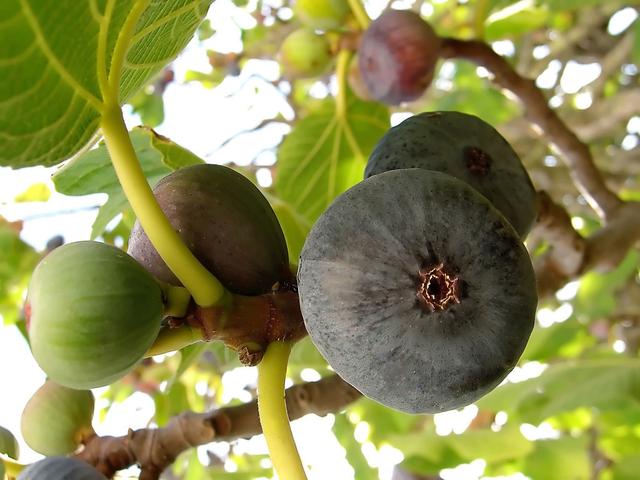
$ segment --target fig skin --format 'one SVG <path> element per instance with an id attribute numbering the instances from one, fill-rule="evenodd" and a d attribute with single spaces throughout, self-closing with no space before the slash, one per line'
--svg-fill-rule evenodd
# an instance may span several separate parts
<path id="1" fill-rule="evenodd" d="M 1 426 L 0 427 L 0 452 L 14 459 L 17 459 L 19 454 L 19 445 L 14 435 L 7 429 Z M 4 466 L 3 465 L 2 461 L 0 461 L 0 465 Z M 0 474 L 0 480 L 2 477 Z"/>
<path id="2" fill-rule="evenodd" d="M 362 37 L 358 50 L 359 66 L 363 82 L 372 97 L 387 104 L 394 105 L 414 100 L 421 96 L 432 81 L 440 49 L 440 40 L 430 25 L 414 12 L 406 10 L 387 10 L 373 21 Z"/>
<path id="3" fill-rule="evenodd" d="M 295 15 L 301 23 L 310 28 L 321 30 L 333 30 L 338 28 L 343 24 L 346 17 L 350 10 L 347 0 L 296 0 L 293 9 Z"/>
<path id="4" fill-rule="evenodd" d="M 230 292 L 245 295 L 256 295 L 269 292 L 277 282 L 290 279 L 288 252 L 283 232 L 274 212 L 268 202 L 256 186 L 241 174 L 225 166 L 208 164 L 201 164 L 180 169 L 163 178 L 153 189 L 156 199 L 173 227 L 180 235 L 185 243 L 198 259 Z M 128 251 L 140 264 L 161 281 L 178 286 L 182 285 L 164 262 L 149 240 L 140 224 L 136 222 L 130 235 Z"/>
<path id="5" fill-rule="evenodd" d="M 68 388 L 48 380 L 37 390 L 27 403 L 23 411 L 21 421 L 21 431 L 26 442 L 33 450 L 46 456 L 64 455 L 73 452 L 86 440 L 95 434 L 92 425 L 92 421 L 94 409 L 94 398 L 90 390 L 77 390 Z"/>
<path id="6" fill-rule="evenodd" d="M 116 247 L 93 241 L 82 241 L 67 244 L 57 248 L 43 258 L 34 271 L 29 287 L 27 300 L 30 305 L 30 319 L 29 334 L 33 356 L 39 365 L 52 380 L 69 388 L 88 389 L 108 385 L 128 373 L 143 356 L 158 335 L 163 314 L 163 298 L 161 288 L 152 276 L 130 256 Z"/>
<path id="7" fill-rule="evenodd" d="M 497 386 L 514 367 L 523 351 L 533 326 L 537 300 L 533 269 L 527 252 L 511 225 L 485 198 L 463 182 L 445 174 L 418 169 L 406 169 L 386 172 L 363 181 L 336 199 L 315 224 L 304 245 L 299 264 L 298 283 L 302 314 L 311 339 L 337 373 L 365 395 L 389 407 L 408 413 L 438 413 L 470 404 Z M 419 271 L 439 266 L 457 284 L 449 291 L 438 281 L 422 290 Z M 449 297 L 442 308 L 426 308 L 419 293 L 426 291 Z"/>
<path id="8" fill-rule="evenodd" d="M 325 36 L 315 34 L 312 30 L 304 29 L 298 29 L 289 34 L 282 43 L 280 50 L 280 60 L 285 76 L 289 78 L 311 78 L 320 75 L 326 71 L 332 59 L 331 50 L 329 43 Z"/>
<path id="9" fill-rule="evenodd" d="M 21 472 L 16 480 L 107 480 L 107 478 L 86 462 L 74 458 L 57 456 L 46 458 L 30 465 Z"/>
<path id="10" fill-rule="evenodd" d="M 390 170 L 410 168 L 420 168 L 439 171 L 453 176 L 468 184 L 487 198 L 507 219 L 519 234 L 521 238 L 525 238 L 535 222 L 537 215 L 536 191 L 526 170 L 516 152 L 495 128 L 474 115 L 451 111 L 421 113 L 410 117 L 388 131 L 378 142 L 369 158 L 365 171 L 365 178 Z"/>

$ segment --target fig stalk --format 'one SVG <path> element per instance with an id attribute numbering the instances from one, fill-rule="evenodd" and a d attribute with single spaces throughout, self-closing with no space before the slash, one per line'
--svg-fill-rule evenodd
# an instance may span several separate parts
<path id="1" fill-rule="evenodd" d="M 366 30 L 371 22 L 370 18 L 367 14 L 363 4 L 361 0 L 348 0 L 349 5 L 353 14 L 356 19 L 362 30 Z"/>
<path id="2" fill-rule="evenodd" d="M 115 103 L 105 106 L 101 122 L 101 127 L 106 145 L 118 178 L 128 200 L 155 248 L 169 267 L 191 293 L 198 304 L 204 306 L 215 305 L 224 300 L 227 292 L 217 278 L 202 265 L 184 243 L 179 235 L 173 228 L 159 206 L 145 177 L 128 134 L 119 105 Z"/>
<path id="3" fill-rule="evenodd" d="M 291 348 L 291 343 L 278 341 L 270 344 L 261 362 L 258 366 L 258 408 L 260 421 L 274 468 L 279 477 L 283 480 L 306 480 L 306 476 L 291 430 L 285 402 L 285 390 L 286 368 Z"/>

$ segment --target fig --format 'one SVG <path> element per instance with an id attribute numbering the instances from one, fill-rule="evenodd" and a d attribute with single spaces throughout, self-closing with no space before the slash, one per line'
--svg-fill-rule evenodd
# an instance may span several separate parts
<path id="1" fill-rule="evenodd" d="M 289 34 L 282 43 L 280 50 L 280 61 L 285 75 L 289 78 L 310 78 L 320 75 L 326 71 L 332 59 L 331 48 L 329 43 L 325 36 L 318 35 L 311 30 L 305 29 L 298 29 Z"/>
<path id="2" fill-rule="evenodd" d="M 154 188 L 154 195 L 171 224 L 201 263 L 218 278 L 225 287 L 234 294 L 255 295 L 270 292 L 275 284 L 290 277 L 287 247 L 282 229 L 269 203 L 255 185 L 241 174 L 225 166 L 208 164 L 200 164 L 178 170 L 163 178 Z M 129 253 L 159 280 L 178 286 L 182 285 L 164 262 L 137 221 L 132 230 L 129 242 Z"/>
<path id="3" fill-rule="evenodd" d="M 395 105 L 419 98 L 431 83 L 439 54 L 440 40 L 429 24 L 422 19 L 417 13 L 405 10 L 387 10 L 373 21 L 362 37 L 358 50 L 359 66 L 364 83 L 373 98 L 388 104 Z"/>
<path id="4" fill-rule="evenodd" d="M 446 174 L 419 169 L 402 169 L 383 173 L 365 180 L 339 196 L 321 216 L 310 232 L 301 253 L 298 275 L 298 285 L 303 319 L 312 340 L 336 372 L 365 395 L 389 407 L 408 413 L 436 413 L 464 406 L 476 400 L 499 384 L 516 364 L 525 347 L 533 326 L 537 300 L 533 269 L 527 252 L 514 229 L 487 199 L 463 182 Z"/>
<path id="5" fill-rule="evenodd" d="M 18 480 L 106 480 L 106 477 L 93 467 L 84 461 L 69 457 L 64 457 L 56 456 L 46 458 L 30 465 L 22 471 L 18 477 Z"/>
<path id="6" fill-rule="evenodd" d="M 19 454 L 19 446 L 17 441 L 14 435 L 8 430 L 1 426 L 0 427 L 0 453 L 4 454 L 14 459 L 17 459 Z M 1 460 L 0 465 L 3 465 Z M 2 477 L 0 474 L 0 480 Z"/>
<path id="7" fill-rule="evenodd" d="M 26 442 L 33 450 L 46 456 L 62 455 L 74 452 L 84 441 L 95 435 L 92 425 L 94 406 L 94 398 L 90 390 L 78 390 L 67 388 L 48 379 L 34 394 L 27 403 L 23 411 L 21 421 L 21 428 L 23 436 Z"/>
<path id="8" fill-rule="evenodd" d="M 324 30 L 331 30 L 339 28 L 343 23 L 350 10 L 350 8 L 347 0 L 296 0 L 294 6 L 294 14 L 303 24 L 313 29 Z"/>
<path id="9" fill-rule="evenodd" d="M 486 197 L 507 219 L 523 239 L 535 222 L 537 216 L 536 191 L 520 159 L 509 143 L 492 126 L 476 116 L 454 111 L 420 113 L 410 117 L 388 131 L 375 146 L 365 169 L 365 178 L 393 169 L 420 168 L 444 172 L 462 180 Z"/>
<path id="10" fill-rule="evenodd" d="M 30 306 L 29 336 L 33 355 L 39 365 L 52 380 L 69 388 L 86 389 L 107 385 L 120 378 L 134 367 L 154 341 L 160 329 L 163 312 L 162 290 L 154 278 L 130 256 L 116 247 L 93 241 L 83 241 L 66 244 L 57 248 L 43 258 L 34 271 L 29 287 L 27 300 Z"/>

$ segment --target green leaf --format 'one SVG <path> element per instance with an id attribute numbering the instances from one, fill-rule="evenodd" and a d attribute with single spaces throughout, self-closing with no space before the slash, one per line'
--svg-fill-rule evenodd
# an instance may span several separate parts
<path id="1" fill-rule="evenodd" d="M 101 234 L 109 222 L 119 213 L 130 207 L 122 190 L 110 160 L 106 146 L 102 144 L 98 148 L 84 153 L 74 159 L 54 174 L 53 179 L 57 191 L 64 194 L 76 196 L 102 192 L 109 195 L 108 201 L 101 207 L 92 229 L 92 239 Z M 202 163 L 201 159 L 182 147 L 159 135 L 149 128 L 142 127 L 132 130 L 130 134 L 133 145 L 145 175 L 151 186 L 155 185 L 159 180 L 174 170 L 190 165 Z"/>
<path id="2" fill-rule="evenodd" d="M 167 388 L 171 388 L 175 382 L 177 382 L 185 371 L 192 365 L 199 360 L 200 357 L 208 347 L 207 343 L 203 342 L 200 342 L 186 347 L 180 350 L 180 362 L 176 371 L 171 379 L 169 380 Z"/>
<path id="3" fill-rule="evenodd" d="M 488 463 L 497 463 L 524 456 L 533 451 L 534 447 L 532 443 L 523 437 L 517 425 L 513 424 L 509 424 L 497 432 L 483 429 L 477 430 L 468 430 L 459 435 L 450 435 L 445 438 L 449 445 L 463 458 L 469 461 L 479 458 L 483 459 Z"/>
<path id="4" fill-rule="evenodd" d="M 517 37 L 525 34 L 544 26 L 549 21 L 549 12 L 547 8 L 543 8 L 535 7 L 531 4 L 527 2 L 518 2 L 491 14 L 487 19 L 485 25 L 485 35 L 487 40 L 492 41 L 500 39 Z"/>
<path id="5" fill-rule="evenodd" d="M 348 462 L 354 469 L 359 479 L 366 480 L 376 480 L 379 478 L 377 472 L 370 467 L 362 452 L 361 446 L 354 437 L 354 430 L 355 426 L 350 422 L 345 414 L 339 414 L 335 416 L 335 421 L 333 427 L 333 431 L 337 440 L 346 451 L 346 458 Z"/>
<path id="6" fill-rule="evenodd" d="M 360 101 L 352 97 L 348 103 L 344 120 L 336 115 L 334 101 L 325 101 L 320 108 L 298 122 L 282 143 L 278 152 L 278 174 L 275 185 L 275 190 L 280 199 L 288 203 L 294 212 L 312 224 L 332 201 L 338 195 L 362 179 L 364 167 L 369 154 L 375 144 L 389 127 L 388 109 L 380 104 Z"/>
<path id="7" fill-rule="evenodd" d="M 297 265 L 299 256 L 307 236 L 311 228 L 311 223 L 299 214 L 287 203 L 274 196 L 265 193 L 280 223 L 286 239 L 290 264 Z"/>
<path id="8" fill-rule="evenodd" d="M 611 480 L 637 480 L 638 476 L 638 472 L 640 472 L 640 455 L 632 456 L 619 460 L 611 469 Z"/>
<path id="9" fill-rule="evenodd" d="M 632 54 L 633 62 L 636 64 L 640 63 L 640 22 L 636 18 L 634 29 L 634 41 L 632 50 Z"/>
<path id="10" fill-rule="evenodd" d="M 3 0 L 0 4 L 0 36 L 3 40 L 0 49 L 0 77 L 2 84 L 0 91 L 0 164 L 18 168 L 34 165 L 54 165 L 72 156 L 88 144 L 96 133 L 99 123 L 106 87 L 99 79 L 120 72 L 119 99 L 123 103 L 184 48 L 206 13 L 212 0 L 117 1 Z M 122 34 L 122 28 L 138 6 L 147 4 L 134 26 L 131 38 Z M 117 48 L 127 50 L 123 65 L 111 65 Z"/>
<path id="11" fill-rule="evenodd" d="M 550 7 L 552 10 L 557 11 L 569 10 L 584 9 L 591 6 L 604 5 L 612 1 L 610 0 L 545 0 L 542 3 Z"/>
<path id="12" fill-rule="evenodd" d="M 537 424 L 554 415 L 581 407 L 594 407 L 605 411 L 640 404 L 640 359 L 621 358 L 578 361 L 552 365 L 538 377 L 519 383 L 508 383 L 496 389 L 478 402 L 479 408 L 495 411 L 505 410 L 510 416 L 522 421 Z"/>
<path id="13" fill-rule="evenodd" d="M 522 356 L 522 360 L 535 361 L 547 361 L 551 359 L 564 358 L 574 358 L 578 356 L 587 348 L 595 344 L 595 339 L 589 333 L 586 327 L 573 318 L 564 322 L 554 324 L 546 328 L 536 326 L 533 331 L 526 348 Z"/>
<path id="14" fill-rule="evenodd" d="M 522 472 L 532 479 L 559 480 L 589 480 L 591 476 L 591 464 L 587 448 L 587 440 L 582 438 L 561 438 L 557 440 L 543 440 L 535 442 L 535 451 L 524 460 Z"/>
<path id="15" fill-rule="evenodd" d="M 164 120 L 164 104 L 162 95 L 156 92 L 148 92 L 145 90 L 140 90 L 131 98 L 129 102 L 135 114 L 139 115 L 143 124 L 150 127 L 155 127 L 161 124 Z"/>
<path id="16" fill-rule="evenodd" d="M 154 393 L 155 411 L 155 421 L 159 427 L 165 426 L 172 417 L 191 408 L 188 400 L 187 391 L 185 385 L 180 382 L 175 382 L 165 393 Z"/>
<path id="17" fill-rule="evenodd" d="M 308 336 L 295 344 L 292 350 L 287 367 L 289 375 L 298 378 L 302 370 L 307 368 L 315 370 L 322 375 L 330 373 L 327 363 Z"/>

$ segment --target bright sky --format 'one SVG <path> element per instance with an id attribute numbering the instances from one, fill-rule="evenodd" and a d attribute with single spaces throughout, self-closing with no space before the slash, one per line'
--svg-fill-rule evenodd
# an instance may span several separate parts
<path id="1" fill-rule="evenodd" d="M 248 63 L 240 77 L 227 79 L 217 90 L 206 90 L 199 84 L 178 84 L 187 70 L 208 71 L 209 64 L 202 48 L 192 43 L 173 65 L 178 83 L 169 86 L 164 95 L 166 121 L 156 130 L 211 162 L 249 164 L 260 152 L 267 151 L 259 157 L 265 166 L 276 160 L 268 150 L 277 145 L 288 130 L 286 126 L 274 126 L 252 135 L 249 143 L 244 137 L 216 151 L 217 146 L 231 136 L 279 113 L 288 118 L 292 115 L 291 109 L 272 86 L 251 76 L 258 74 L 270 81 L 278 79 L 278 67 L 275 62 L 255 61 Z M 43 250 L 49 238 L 61 234 L 67 242 L 88 239 L 98 206 L 107 198 L 102 194 L 80 197 L 68 197 L 55 193 L 49 177 L 55 168 L 36 167 L 16 171 L 0 167 L 0 215 L 10 220 L 24 220 L 23 239 L 39 250 Z M 30 462 L 40 457 L 22 442 L 19 425 L 22 409 L 32 394 L 44 381 L 44 374 L 35 362 L 22 338 L 14 327 L 0 327 L 0 424 L 14 432 L 21 444 L 21 461 Z M 293 428 L 304 462 L 311 465 L 310 479 L 338 478 L 343 479 L 353 478 L 353 471 L 344 458 L 344 451 L 331 432 L 332 415 L 325 418 L 309 416 L 294 423 Z M 94 422 L 98 433 L 120 435 L 126 433 L 126 429 L 144 427 L 153 413 L 153 402 L 146 395 L 136 394 L 125 403 L 112 408 L 104 424 Z M 217 0 L 211 9 L 209 17 L 218 34 L 204 43 L 206 47 L 224 51 L 238 51 L 240 47 L 238 29 L 228 18 L 232 10 L 230 0 Z M 598 65 L 581 65 L 571 62 L 561 80 L 561 87 L 568 92 L 575 92 L 599 75 Z M 391 448 L 376 452 L 374 446 L 365 442 L 362 449 L 370 463 L 381 465 L 380 479 L 390 479 L 393 464 L 402 460 L 401 454 Z M 473 406 L 463 410 L 435 416 L 441 433 L 463 431 L 475 415 Z M 47 183 L 53 191 L 51 199 L 45 203 L 13 204 L 13 198 L 35 182 Z M 483 465 L 480 461 L 441 474 L 446 479 L 476 479 L 482 477 Z M 237 390 L 238 396 L 247 381 L 255 381 L 255 369 L 244 369 L 224 380 L 229 388 Z M 240 441 L 239 448 L 256 453 L 266 453 L 265 441 L 260 437 L 251 442 Z M 610 31 L 621 31 L 628 26 L 629 16 L 628 12 L 610 23 Z M 549 324 L 564 319 L 566 312 L 543 311 L 542 321 Z M 376 17 L 385 4 L 384 0 L 367 1 L 367 9 L 371 17 Z M 541 86 L 556 80 L 552 77 L 558 73 L 553 62 L 539 80 Z M 538 374 L 541 370 L 534 365 L 526 371 L 514 371 L 514 378 Z M 249 15 L 236 15 L 233 20 L 241 26 L 253 21 Z M 548 429 L 528 433 L 533 438 L 549 435 Z M 136 126 L 140 120 L 126 114 L 128 126 Z M 405 8 L 414 2 L 396 1 L 394 7 Z M 400 114 L 393 119 L 395 124 L 404 117 Z M 202 448 L 201 458 L 207 461 Z M 511 48 L 502 42 L 507 52 Z"/>

